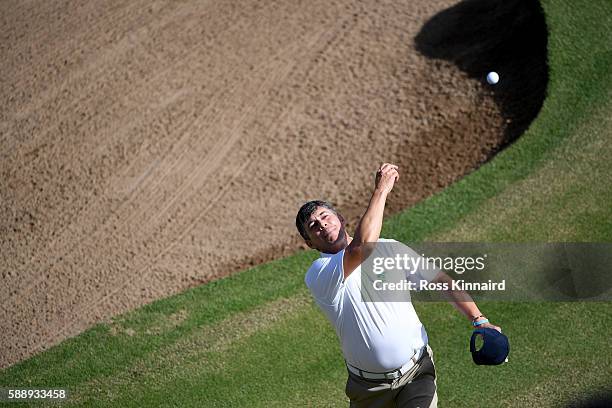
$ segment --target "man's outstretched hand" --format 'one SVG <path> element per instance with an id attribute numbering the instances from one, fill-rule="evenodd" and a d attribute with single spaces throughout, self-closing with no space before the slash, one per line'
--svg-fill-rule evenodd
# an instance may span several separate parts
<path id="1" fill-rule="evenodd" d="M 399 178 L 399 170 L 398 166 L 388 163 L 383 163 L 376 173 L 375 184 L 375 189 L 388 193 L 392 190 L 394 184 Z"/>
<path id="2" fill-rule="evenodd" d="M 375 189 L 371 198 L 367 209 L 356 228 L 355 235 L 352 240 L 345 249 L 343 260 L 344 277 L 345 279 L 360 265 L 362 261 L 368 257 L 373 247 L 365 244 L 378 241 L 381 229 L 386 199 L 388 194 L 392 189 L 396 180 L 399 179 L 398 166 L 388 163 L 384 163 L 377 171 L 375 179 Z"/>
<path id="3" fill-rule="evenodd" d="M 501 327 L 493 325 L 494 324 L 489 323 L 485 323 L 477 327 L 478 328 L 488 328 L 496 330 L 501 333 L 502 332 Z"/>

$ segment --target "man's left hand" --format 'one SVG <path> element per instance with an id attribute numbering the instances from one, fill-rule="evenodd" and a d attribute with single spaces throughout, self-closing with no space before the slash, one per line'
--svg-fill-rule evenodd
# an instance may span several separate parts
<path id="1" fill-rule="evenodd" d="M 501 333 L 502 332 L 501 327 L 493 325 L 494 324 L 489 323 L 485 323 L 481 325 L 480 325 L 474 328 L 489 328 L 494 329 Z"/>

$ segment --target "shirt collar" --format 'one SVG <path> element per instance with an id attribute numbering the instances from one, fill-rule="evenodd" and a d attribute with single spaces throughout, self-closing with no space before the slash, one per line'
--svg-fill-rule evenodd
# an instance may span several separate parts
<path id="1" fill-rule="evenodd" d="M 331 257 L 338 254 L 339 253 L 345 250 L 344 248 L 336 253 L 329 253 L 319 252 L 320 256 L 321 257 L 326 258 Z"/>

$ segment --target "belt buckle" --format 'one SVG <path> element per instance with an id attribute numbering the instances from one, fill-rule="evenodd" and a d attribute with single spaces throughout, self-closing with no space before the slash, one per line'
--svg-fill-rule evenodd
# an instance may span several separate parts
<path id="1" fill-rule="evenodd" d="M 400 373 L 399 369 L 384 374 L 386 380 L 394 380 L 401 376 L 401 372 Z M 397 375 L 398 372 L 400 375 Z"/>

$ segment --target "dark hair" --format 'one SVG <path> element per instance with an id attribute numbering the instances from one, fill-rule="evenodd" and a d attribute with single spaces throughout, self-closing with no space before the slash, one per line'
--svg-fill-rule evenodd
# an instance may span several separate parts
<path id="1" fill-rule="evenodd" d="M 331 210 L 334 214 L 338 215 L 338 213 L 333 206 L 329 203 L 325 201 L 318 200 L 314 200 L 306 203 L 300 208 L 296 217 L 296 226 L 300 234 L 304 240 L 309 240 L 304 224 L 318 207 L 323 207 Z"/>

